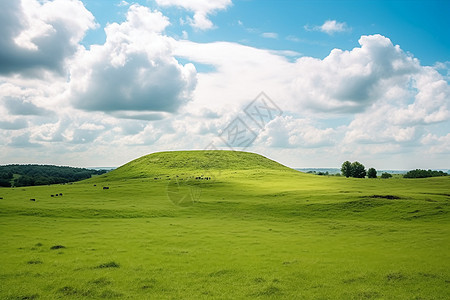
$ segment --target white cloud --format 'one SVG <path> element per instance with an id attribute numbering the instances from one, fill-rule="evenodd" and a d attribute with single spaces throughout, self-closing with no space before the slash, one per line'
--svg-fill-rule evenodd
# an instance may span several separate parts
<path id="1" fill-rule="evenodd" d="M 442 136 L 438 136 L 434 134 L 430 133 L 427 134 L 427 135 L 422 138 L 421 143 L 427 147 L 427 152 L 430 153 L 449 154 L 450 152 L 450 132 L 446 135 Z"/>
<path id="2" fill-rule="evenodd" d="M 186 41 L 181 41 L 176 44 L 175 54 L 194 62 L 212 66 L 216 71 L 198 74 L 198 84 L 193 95 L 194 100 L 186 107 L 186 111 L 195 113 L 200 109 L 205 107 L 220 114 L 224 112 L 233 113 L 238 112 L 263 90 L 275 100 L 284 101 L 277 104 L 284 109 L 284 104 L 288 90 L 289 83 L 292 79 L 293 71 L 292 64 L 283 56 L 277 55 L 269 51 L 227 42 L 219 42 L 203 44 Z"/>
<path id="3" fill-rule="evenodd" d="M 9 74 L 36 75 L 36 72 L 47 71 L 56 71 L 63 74 L 66 59 L 74 54 L 78 48 L 78 44 L 84 36 L 86 31 L 96 27 L 93 15 L 86 9 L 81 1 L 75 0 L 59 0 L 42 2 L 35 0 L 23 0 L 21 1 L 0 1 L 0 8 L 0 54 L 0 74 Z"/>
<path id="4" fill-rule="evenodd" d="M 335 20 L 327 20 L 320 26 L 315 26 L 311 27 L 307 25 L 304 28 L 309 31 L 313 30 L 316 31 L 320 31 L 328 34 L 331 35 L 338 32 L 342 32 L 349 31 L 350 29 L 345 22 L 339 22 Z"/>
<path id="5" fill-rule="evenodd" d="M 149 111 L 158 112 L 174 112 L 182 105 L 191 99 L 191 92 L 196 84 L 196 68 L 191 64 L 182 65 L 173 57 L 172 50 L 173 39 L 161 34 L 169 23 L 167 18 L 160 13 L 138 5 L 132 5 L 127 14 L 127 20 L 120 24 L 115 23 L 108 25 L 105 29 L 107 37 L 104 45 L 92 45 L 90 50 L 80 49 L 71 67 L 71 96 L 73 104 L 78 108 L 90 111 L 104 111 L 114 113 L 118 116 L 124 117 L 139 118 L 136 112 L 141 112 L 147 116 Z"/>
<path id="6" fill-rule="evenodd" d="M 265 32 L 261 34 L 262 37 L 267 38 L 276 39 L 278 38 L 278 34 L 273 32 Z"/>
<path id="7" fill-rule="evenodd" d="M 301 57 L 295 62 L 296 76 L 292 83 L 293 93 L 305 107 L 318 111 L 341 112 L 359 112 L 364 110 L 373 103 L 384 97 L 394 88 L 399 86 L 407 87 L 410 76 L 418 73 L 421 69 L 419 62 L 402 51 L 399 46 L 394 46 L 389 39 L 379 35 L 362 36 L 359 41 L 361 47 L 348 51 L 337 49 L 332 50 L 330 54 L 322 60 L 309 57 Z"/>
<path id="8" fill-rule="evenodd" d="M 291 148 L 316 148 L 335 145 L 337 132 L 334 129 L 330 128 L 321 129 L 316 127 L 311 120 L 307 119 L 294 118 L 291 116 L 281 116 L 270 122 L 259 135 L 256 143 L 270 147 Z"/>
<path id="9" fill-rule="evenodd" d="M 346 25 L 345 22 L 338 22 L 334 20 L 328 20 L 320 27 L 321 31 L 322 31 L 328 34 L 332 34 L 336 32 L 342 32 L 348 30 Z"/>
<path id="10" fill-rule="evenodd" d="M 361 36 L 360 46 L 350 51 L 334 50 L 324 59 L 302 57 L 291 63 L 277 52 L 258 49 L 237 44 L 221 42 L 206 44 L 199 44 L 186 41 L 177 44 L 176 53 L 195 62 L 214 65 L 216 72 L 199 73 L 199 83 L 194 93 L 194 100 L 189 106 L 190 111 L 197 111 L 200 107 L 207 108 L 232 118 L 263 89 L 285 112 L 286 116 L 273 121 L 257 139 L 254 147 L 301 148 L 328 148 L 331 153 L 358 152 L 361 156 L 370 153 L 377 155 L 381 153 L 400 153 L 404 147 L 420 147 L 420 140 L 424 133 L 424 126 L 438 122 L 443 122 L 450 119 L 449 113 L 450 93 L 448 84 L 434 68 L 421 66 L 419 61 L 386 38 L 380 35 Z M 349 116 L 349 121 L 340 127 L 328 126 L 322 120 L 330 117 Z M 231 120 L 227 117 L 222 117 L 218 128 L 222 129 Z"/>
<path id="11" fill-rule="evenodd" d="M 105 126 L 103 125 L 91 123 L 83 123 L 79 128 L 79 129 L 86 130 L 101 130 L 105 129 Z"/>
<path id="12" fill-rule="evenodd" d="M 126 1 L 123 0 L 121 1 L 116 5 L 120 7 L 123 6 L 129 6 L 130 4 Z"/>
<path id="13" fill-rule="evenodd" d="M 193 18 L 187 18 L 187 22 L 193 27 L 201 30 L 205 30 L 213 28 L 213 23 L 209 20 L 208 16 L 214 13 L 219 10 L 224 10 L 232 4 L 232 0 L 192 0 L 188 1 L 180 0 L 156 0 L 156 3 L 161 6 L 175 6 L 183 8 L 189 11 L 195 12 Z"/>

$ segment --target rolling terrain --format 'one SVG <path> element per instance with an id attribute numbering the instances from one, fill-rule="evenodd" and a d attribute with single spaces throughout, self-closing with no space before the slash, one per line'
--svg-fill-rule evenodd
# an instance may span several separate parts
<path id="1" fill-rule="evenodd" d="M 450 215 L 450 176 L 421 179 L 358 179 L 339 177 L 316 176 L 295 171 L 257 154 L 227 151 L 177 151 L 155 153 L 137 159 L 109 173 L 73 184 L 0 189 L 0 299 L 7 299 L 114 298 L 145 299 L 236 299 L 249 298 L 271 299 L 448 299 L 450 292 Z"/>

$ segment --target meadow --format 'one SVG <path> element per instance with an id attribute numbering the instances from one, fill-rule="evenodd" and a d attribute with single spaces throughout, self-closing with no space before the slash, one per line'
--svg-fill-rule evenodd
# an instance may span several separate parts
<path id="1" fill-rule="evenodd" d="M 111 299 L 434 299 L 450 299 L 450 176 L 421 179 L 360 179 L 306 174 L 287 168 L 261 156 L 245 152 L 190 151 L 157 153 L 140 158 L 107 174 L 72 184 L 0 189 L 0 299 Z"/>

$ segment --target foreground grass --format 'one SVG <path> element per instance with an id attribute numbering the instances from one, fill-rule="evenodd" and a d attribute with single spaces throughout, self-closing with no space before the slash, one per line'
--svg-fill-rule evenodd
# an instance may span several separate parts
<path id="1" fill-rule="evenodd" d="M 167 196 L 167 191 L 180 169 L 165 170 L 168 177 L 155 178 L 138 175 L 132 180 L 118 173 L 75 184 L 0 190 L 0 286 L 0 299 L 118 298 L 191 299 L 274 298 L 299 299 L 448 299 L 450 295 L 450 234 L 449 205 L 450 178 L 372 180 L 314 176 L 270 166 L 264 171 L 249 166 L 238 172 L 223 168 L 213 181 L 200 180 L 191 182 L 201 193 L 192 206 L 184 207 L 174 205 Z M 197 171 L 185 167 L 179 179 L 195 175 Z M 142 174 L 136 166 L 131 171 Z M 49 197 L 57 192 L 64 196 Z M 110 189 L 102 190 L 106 184 Z"/>

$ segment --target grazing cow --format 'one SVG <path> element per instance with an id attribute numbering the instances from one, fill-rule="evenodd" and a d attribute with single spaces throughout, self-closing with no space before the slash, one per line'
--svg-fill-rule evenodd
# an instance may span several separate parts
<path id="1" fill-rule="evenodd" d="M 36 199 L 31 198 L 30 201 L 36 201 Z"/>
<path id="2" fill-rule="evenodd" d="M 58 195 L 59 194 L 55 194 L 56 198 Z"/>
<path id="3" fill-rule="evenodd" d="M 63 196 L 63 194 L 61 193 L 58 195 Z"/>
<path id="4" fill-rule="evenodd" d="M 103 187 L 104 191 L 105 190 L 109 189 L 109 187 Z"/>
<path id="5" fill-rule="evenodd" d="M 54 197 L 54 195 L 51 195 L 51 197 Z"/>
<path id="6" fill-rule="evenodd" d="M 96 184 L 93 185 L 96 186 Z"/>
<path id="7" fill-rule="evenodd" d="M 3 197 L 0 197 L 0 199 L 3 199 Z"/>

